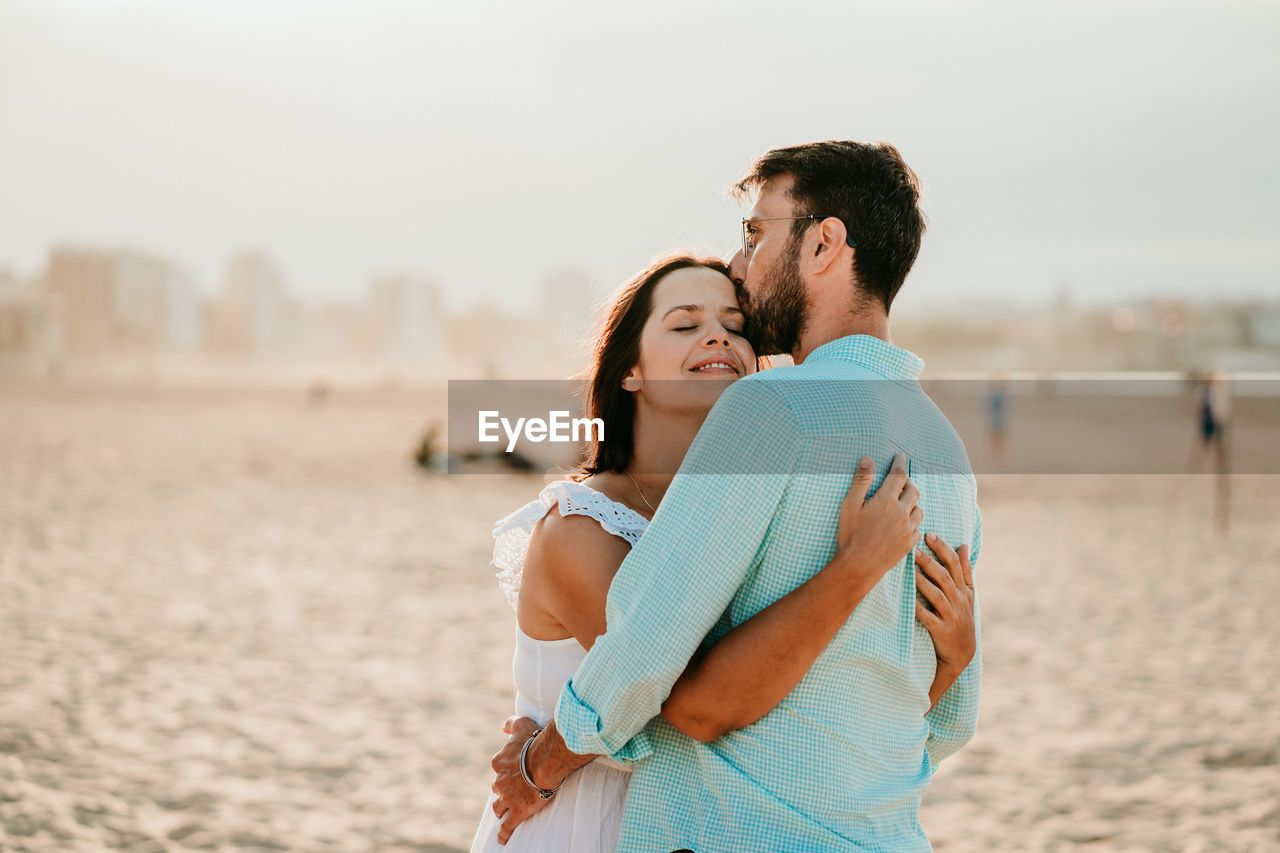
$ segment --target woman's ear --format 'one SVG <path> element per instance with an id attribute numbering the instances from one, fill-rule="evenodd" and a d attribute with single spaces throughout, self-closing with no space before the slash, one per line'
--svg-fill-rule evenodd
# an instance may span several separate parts
<path id="1" fill-rule="evenodd" d="M 638 391 L 641 386 L 641 379 L 639 375 L 637 367 L 633 366 L 623 378 L 621 384 L 622 389 L 626 391 L 633 392 Z"/>

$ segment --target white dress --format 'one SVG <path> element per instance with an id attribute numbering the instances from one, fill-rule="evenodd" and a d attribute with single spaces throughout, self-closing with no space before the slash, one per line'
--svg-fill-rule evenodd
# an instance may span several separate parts
<path id="1" fill-rule="evenodd" d="M 500 822 L 491 809 L 495 797 L 491 793 L 472 844 L 471 853 L 610 853 L 615 849 L 629 774 L 627 767 L 602 756 L 569 776 L 548 806 L 517 828 L 505 847 L 496 841 Z M 596 519 L 606 531 L 635 544 L 649 522 L 643 516 L 583 484 L 570 481 L 558 481 L 546 486 L 535 500 L 496 524 L 493 563 L 499 570 L 497 579 L 515 608 L 522 571 L 532 529 L 554 505 L 562 516 L 583 515 Z M 587 653 L 574 637 L 549 641 L 532 639 L 517 627 L 513 669 L 516 687 L 515 711 L 544 725 L 552 718 L 561 690 Z"/>

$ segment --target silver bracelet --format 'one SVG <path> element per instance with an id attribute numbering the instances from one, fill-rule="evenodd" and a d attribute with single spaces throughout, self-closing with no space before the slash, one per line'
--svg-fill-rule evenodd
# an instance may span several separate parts
<path id="1" fill-rule="evenodd" d="M 519 759 L 519 768 L 524 781 L 538 792 L 541 799 L 549 799 L 555 795 L 561 786 L 557 785 L 554 789 L 543 789 L 534 782 L 527 768 L 527 754 L 534 740 L 544 729 L 539 727 L 526 741 L 522 748 Z"/>

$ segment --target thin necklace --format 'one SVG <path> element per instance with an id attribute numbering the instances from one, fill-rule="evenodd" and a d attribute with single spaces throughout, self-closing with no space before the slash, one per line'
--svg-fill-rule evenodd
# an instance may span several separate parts
<path id="1" fill-rule="evenodd" d="M 645 497 L 642 490 L 640 488 L 632 475 L 628 472 L 623 472 L 626 473 L 642 500 L 652 513 L 656 513 L 656 509 L 654 507 Z"/>

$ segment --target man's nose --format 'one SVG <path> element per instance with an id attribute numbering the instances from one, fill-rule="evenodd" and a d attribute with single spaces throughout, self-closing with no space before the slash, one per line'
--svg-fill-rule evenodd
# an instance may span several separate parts
<path id="1" fill-rule="evenodd" d="M 748 264 L 740 248 L 734 255 L 729 264 L 729 277 L 735 284 L 740 286 L 744 283 Z"/>

